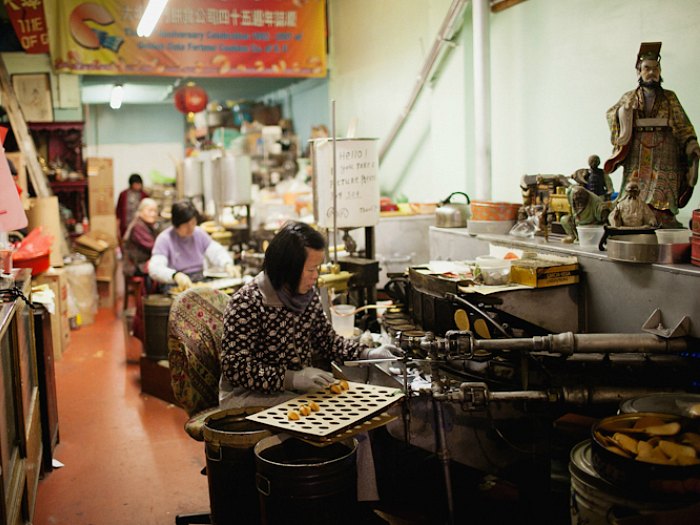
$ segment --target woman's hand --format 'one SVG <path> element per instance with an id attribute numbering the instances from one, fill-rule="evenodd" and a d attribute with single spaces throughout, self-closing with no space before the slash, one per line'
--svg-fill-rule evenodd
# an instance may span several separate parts
<path id="1" fill-rule="evenodd" d="M 172 276 L 177 285 L 180 290 L 183 291 L 188 289 L 192 286 L 192 282 L 189 276 L 182 272 L 177 272 Z"/>
<path id="2" fill-rule="evenodd" d="M 376 348 L 366 349 L 361 352 L 360 357 L 362 359 L 390 359 L 399 357 L 403 357 L 404 353 L 401 349 L 391 344 L 384 344 Z"/>
<path id="3" fill-rule="evenodd" d="M 285 373 L 284 385 L 286 389 L 298 391 L 315 391 L 326 387 L 335 381 L 333 375 L 329 372 L 313 367 L 306 367 L 301 370 L 287 370 Z"/>

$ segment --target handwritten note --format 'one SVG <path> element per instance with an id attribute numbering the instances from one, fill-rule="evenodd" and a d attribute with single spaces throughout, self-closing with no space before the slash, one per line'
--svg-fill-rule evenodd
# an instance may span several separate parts
<path id="1" fill-rule="evenodd" d="M 336 159 L 337 177 L 335 183 L 337 212 L 336 224 L 338 228 L 364 227 L 377 225 L 379 218 L 379 201 L 378 158 L 377 139 L 336 139 Z M 315 217 L 319 227 L 332 228 L 334 224 L 333 179 L 333 141 L 328 139 L 313 140 L 315 204 Z"/>

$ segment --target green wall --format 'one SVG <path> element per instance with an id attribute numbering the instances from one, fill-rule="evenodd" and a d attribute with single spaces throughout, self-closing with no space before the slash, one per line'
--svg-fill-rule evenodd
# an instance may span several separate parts
<path id="1" fill-rule="evenodd" d="M 641 41 L 663 41 L 662 58 L 664 86 L 676 92 L 697 129 L 700 123 L 700 3 L 696 0 L 527 0 L 504 11 L 490 14 L 492 147 L 492 200 L 520 201 L 520 176 L 535 173 L 557 173 L 569 175 L 586 164 L 587 157 L 594 153 L 605 159 L 611 150 L 605 112 L 625 92 L 636 87 L 635 57 Z M 329 0 L 331 66 L 329 96 L 336 99 L 338 128 L 344 131 L 353 117 L 357 117 L 359 136 L 378 137 L 381 143 L 404 108 L 418 74 L 451 2 L 447 0 Z M 474 191 L 474 163 L 472 38 L 470 1 L 462 32 L 455 41 L 456 45 L 438 74 L 434 75 L 380 169 L 382 188 L 418 201 L 441 199 L 454 190 Z M 700 205 L 700 189 L 681 214 L 681 220 Z M 619 173 L 612 178 L 619 185 Z"/>

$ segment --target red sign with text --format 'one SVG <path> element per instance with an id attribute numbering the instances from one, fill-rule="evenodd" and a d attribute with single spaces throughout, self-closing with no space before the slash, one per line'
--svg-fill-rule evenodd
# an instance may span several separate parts
<path id="1" fill-rule="evenodd" d="M 49 46 L 47 29 L 44 12 L 43 4 L 43 0 L 3 0 L 4 5 L 20 43 L 25 51 L 32 54 L 45 53 L 49 53 Z"/>

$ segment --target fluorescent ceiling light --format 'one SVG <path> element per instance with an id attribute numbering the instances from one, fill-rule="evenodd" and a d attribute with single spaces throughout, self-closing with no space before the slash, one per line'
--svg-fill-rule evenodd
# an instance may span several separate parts
<path id="1" fill-rule="evenodd" d="M 152 33 L 166 5 L 168 0 L 150 0 L 137 27 L 137 35 L 140 37 L 149 37 Z"/>
<path id="2" fill-rule="evenodd" d="M 112 89 L 110 99 L 110 107 L 113 109 L 119 109 L 122 104 L 124 96 L 124 87 L 120 84 L 115 84 Z"/>

